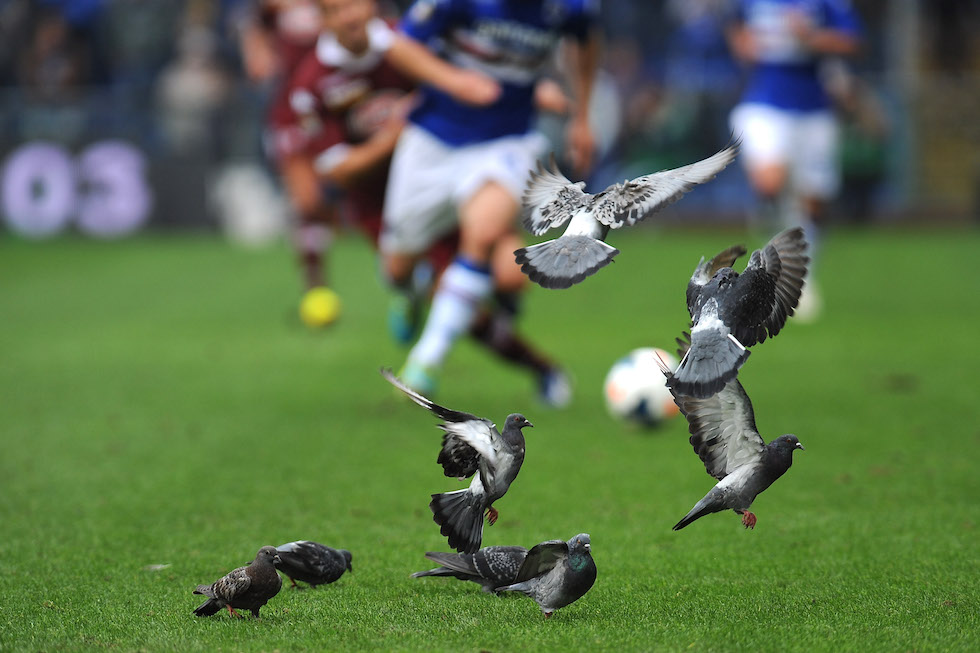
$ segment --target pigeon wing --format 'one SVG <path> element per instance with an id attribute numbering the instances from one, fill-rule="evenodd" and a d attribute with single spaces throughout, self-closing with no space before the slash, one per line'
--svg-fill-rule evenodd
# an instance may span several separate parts
<path id="1" fill-rule="evenodd" d="M 727 383 L 717 394 L 705 399 L 700 399 L 684 395 L 675 394 L 675 401 L 688 420 L 691 435 L 690 442 L 701 459 L 710 475 L 720 480 L 741 466 L 761 461 L 765 450 L 765 444 L 756 427 L 751 402 L 737 378 Z"/>
<path id="2" fill-rule="evenodd" d="M 276 547 L 281 560 L 284 571 L 293 571 L 308 575 L 322 575 L 329 561 L 325 547 L 309 541 L 295 541 Z"/>
<path id="3" fill-rule="evenodd" d="M 550 540 L 534 546 L 528 553 L 522 564 L 514 584 L 520 583 L 548 572 L 563 560 L 568 557 L 569 551 L 567 543 L 561 540 Z"/>
<path id="4" fill-rule="evenodd" d="M 702 287 L 707 284 L 718 271 L 726 267 L 732 267 L 737 259 L 745 254 L 747 250 L 744 245 L 738 244 L 724 250 L 706 262 L 702 257 L 689 282 L 687 290 L 687 301 L 689 312 L 693 317 L 695 310 L 695 301 Z"/>
<path id="5" fill-rule="evenodd" d="M 797 227 L 777 234 L 763 249 L 754 252 L 744 273 L 739 277 L 735 291 L 739 295 L 735 305 L 759 307 L 750 315 L 736 316 L 735 336 L 746 346 L 752 346 L 778 334 L 798 304 L 810 260 L 806 253 L 807 245 L 802 228 Z"/>
<path id="6" fill-rule="evenodd" d="M 583 191 L 585 182 L 573 183 L 560 173 L 552 153 L 549 168 L 544 168 L 539 161 L 536 168 L 532 171 L 523 195 L 523 206 L 522 221 L 526 229 L 534 235 L 540 235 L 567 222 L 580 208 L 586 205 L 589 195 Z"/>
<path id="7" fill-rule="evenodd" d="M 237 597 L 247 591 L 251 584 L 251 578 L 247 572 L 247 567 L 240 567 L 235 569 L 214 583 L 213 587 L 214 597 L 230 603 Z"/>
<path id="8" fill-rule="evenodd" d="M 696 185 L 709 181 L 735 159 L 739 145 L 738 141 L 733 141 L 726 148 L 703 160 L 675 169 L 662 171 L 639 177 L 621 184 L 616 184 L 593 196 L 592 216 L 601 223 L 613 228 L 632 225 L 681 197 Z"/>

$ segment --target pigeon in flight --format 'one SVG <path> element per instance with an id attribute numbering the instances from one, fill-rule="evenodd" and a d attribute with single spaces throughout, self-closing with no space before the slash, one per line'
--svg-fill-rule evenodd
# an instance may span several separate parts
<path id="1" fill-rule="evenodd" d="M 697 398 L 679 394 L 669 384 L 673 374 L 661 359 L 660 364 L 676 403 L 689 422 L 690 442 L 711 476 L 719 481 L 672 529 L 679 530 L 704 515 L 730 509 L 742 515 L 742 523 L 747 528 L 754 528 L 758 518 L 748 510 L 757 495 L 766 489 L 791 467 L 794 450 L 805 450 L 796 435 L 784 434 L 766 444 L 756 428 L 752 404 L 739 381 L 734 379 L 726 384 L 721 391 L 707 398 Z"/>
<path id="2" fill-rule="evenodd" d="M 696 185 L 709 181 L 734 160 L 740 144 L 734 140 L 726 148 L 701 161 L 675 169 L 661 171 L 615 184 L 594 195 L 584 192 L 585 182 L 573 183 L 560 173 L 552 155 L 549 170 L 539 163 L 536 170 L 532 172 L 523 196 L 523 224 L 533 235 L 541 235 L 568 222 L 568 227 L 559 238 L 515 250 L 516 260 L 531 280 L 546 288 L 563 289 L 582 281 L 612 261 L 620 251 L 604 242 L 609 230 L 632 225 L 681 197 Z"/>
<path id="3" fill-rule="evenodd" d="M 264 546 L 258 551 L 254 560 L 247 566 L 237 568 L 210 585 L 198 585 L 193 593 L 205 595 L 209 599 L 193 611 L 196 616 L 212 616 L 226 606 L 231 616 L 240 617 L 234 608 L 250 610 L 254 617 L 259 617 L 259 609 L 281 590 L 282 581 L 275 568 L 282 561 L 273 546 Z"/>
<path id="4" fill-rule="evenodd" d="M 426 552 L 425 557 L 442 566 L 430 570 L 415 572 L 410 576 L 414 578 L 432 576 L 441 577 L 452 577 L 463 580 L 479 583 L 484 592 L 496 592 L 502 587 L 516 582 L 519 570 L 527 555 L 528 550 L 520 546 L 491 546 L 482 548 L 474 553 L 454 553 Z"/>
<path id="5" fill-rule="evenodd" d="M 346 550 L 337 550 L 312 541 L 295 541 L 278 546 L 276 549 L 281 560 L 278 569 L 290 579 L 293 587 L 297 587 L 296 580 L 308 583 L 312 586 L 331 583 L 337 580 L 347 571 L 352 571 L 352 554 Z"/>
<path id="6" fill-rule="evenodd" d="M 730 381 L 736 378 L 739 369 L 750 354 L 747 348 L 777 335 L 798 303 L 807 271 L 807 245 L 802 229 L 798 227 L 777 234 L 765 247 L 752 253 L 746 268 L 741 275 L 732 269 L 735 260 L 747 251 L 739 245 L 728 248 L 707 262 L 702 258 L 691 277 L 686 293 L 688 309 L 693 321 L 691 331 L 692 344 L 674 372 L 671 387 L 677 394 L 705 398 L 719 391 Z"/>
<path id="7" fill-rule="evenodd" d="M 525 441 L 521 428 L 534 426 L 523 415 L 515 413 L 507 416 L 502 433 L 489 420 L 438 405 L 405 385 L 388 369 L 382 369 L 381 373 L 386 379 L 415 402 L 445 421 L 440 427 L 444 432 L 442 448 L 437 460 L 443 467 L 446 476 L 462 479 L 473 476 L 469 489 L 433 495 L 429 506 L 450 546 L 461 552 L 474 553 L 480 548 L 482 541 L 484 511 L 491 526 L 495 523 L 499 514 L 492 504 L 504 495 L 518 474 L 525 456 Z"/>
<path id="8" fill-rule="evenodd" d="M 598 572 L 591 556 L 590 535 L 582 533 L 565 542 L 560 540 L 550 540 L 534 546 L 528 553 L 513 584 L 499 588 L 499 591 L 519 591 L 532 598 L 547 618 L 556 610 L 570 604 L 583 596 L 594 584 Z"/>

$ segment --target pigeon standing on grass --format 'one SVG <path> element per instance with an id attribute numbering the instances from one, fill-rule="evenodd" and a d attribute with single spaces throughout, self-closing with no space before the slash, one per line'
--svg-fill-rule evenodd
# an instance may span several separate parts
<path id="1" fill-rule="evenodd" d="M 591 552 L 590 535 L 582 533 L 568 541 L 552 540 L 538 544 L 529 551 L 513 584 L 499 588 L 499 591 L 519 591 L 532 598 L 547 618 L 556 610 L 570 604 L 583 596 L 593 585 L 596 579 L 597 571 Z"/>
<path id="2" fill-rule="evenodd" d="M 807 245 L 802 229 L 798 227 L 777 234 L 763 249 L 754 251 L 744 272 L 740 275 L 730 267 L 746 250 L 741 246 L 730 247 L 707 262 L 702 258 L 690 280 L 686 292 L 688 309 L 693 321 L 691 332 L 691 346 L 680 362 L 671 381 L 671 388 L 681 395 L 705 398 L 719 391 L 730 381 L 736 378 L 738 371 L 750 354 L 747 348 L 777 335 L 798 303 L 810 258 L 806 255 Z"/>
<path id="3" fill-rule="evenodd" d="M 670 384 L 672 374 L 663 361 L 658 359 L 662 370 L 677 404 L 689 422 L 690 442 L 711 476 L 719 481 L 672 529 L 678 531 L 702 516 L 728 509 L 742 515 L 742 523 L 747 528 L 754 528 L 758 518 L 748 510 L 757 495 L 766 489 L 791 467 L 794 450 L 805 450 L 796 435 L 784 434 L 766 444 L 756 428 L 752 403 L 737 378 L 729 382 L 715 395 L 703 399 L 678 394 Z"/>
<path id="4" fill-rule="evenodd" d="M 226 606 L 230 615 L 239 616 L 234 608 L 251 610 L 253 617 L 259 617 L 259 609 L 281 590 L 282 581 L 275 567 L 281 560 L 275 548 L 271 546 L 263 546 L 257 553 L 255 559 L 247 566 L 237 568 L 210 585 L 198 585 L 193 593 L 205 595 L 209 599 L 193 611 L 196 616 L 212 616 Z"/>
<path id="5" fill-rule="evenodd" d="M 454 553 L 426 552 L 425 557 L 442 566 L 430 570 L 415 572 L 410 576 L 414 578 L 434 576 L 439 577 L 452 577 L 463 580 L 479 583 L 484 591 L 497 593 L 500 588 L 516 582 L 519 570 L 527 555 L 527 549 L 519 546 L 491 546 L 480 549 L 474 553 Z"/>
<path id="6" fill-rule="evenodd" d="M 309 583 L 311 587 L 336 581 L 347 571 L 352 571 L 352 554 L 346 550 L 337 550 L 312 541 L 295 541 L 278 546 L 276 549 L 281 559 L 278 569 L 289 578 L 294 588 L 297 580 Z"/>
<path id="7" fill-rule="evenodd" d="M 387 380 L 417 403 L 445 421 L 440 427 L 444 432 L 442 448 L 437 460 L 443 467 L 446 476 L 462 479 L 473 476 L 469 489 L 433 495 L 429 506 L 450 546 L 461 552 L 474 553 L 480 548 L 482 541 L 484 511 L 491 526 L 496 522 L 499 513 L 492 504 L 504 495 L 518 474 L 525 456 L 525 441 L 521 428 L 533 426 L 523 415 L 515 413 L 508 415 L 502 432 L 498 432 L 495 424 L 486 419 L 440 406 L 409 388 L 387 369 L 382 369 L 381 373 Z"/>
<path id="8" fill-rule="evenodd" d="M 541 235 L 568 222 L 568 227 L 559 238 L 516 250 L 516 260 L 531 280 L 546 288 L 563 289 L 582 281 L 612 261 L 619 250 L 603 242 L 609 230 L 632 225 L 681 197 L 696 185 L 709 181 L 735 159 L 739 143 L 733 142 L 711 157 L 683 167 L 654 173 L 615 184 L 594 195 L 584 192 L 585 182 L 573 183 L 559 172 L 552 155 L 549 170 L 538 164 L 537 170 L 532 172 L 523 196 L 523 224 L 533 235 Z"/>

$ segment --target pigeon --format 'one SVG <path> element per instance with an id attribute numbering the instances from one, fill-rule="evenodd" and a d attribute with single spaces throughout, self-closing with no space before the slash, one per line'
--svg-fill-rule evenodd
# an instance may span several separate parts
<path id="1" fill-rule="evenodd" d="M 214 615 L 224 607 L 228 607 L 229 615 L 240 616 L 233 608 L 249 609 L 254 617 L 259 617 L 259 609 L 281 590 L 282 581 L 275 568 L 282 561 L 273 546 L 264 546 L 258 550 L 254 560 L 247 566 L 237 568 L 210 585 L 198 585 L 193 593 L 205 595 L 209 599 L 194 610 L 194 614 L 201 617 Z"/>
<path id="2" fill-rule="evenodd" d="M 432 576 L 443 577 L 454 577 L 458 579 L 479 583 L 484 591 L 497 593 L 499 588 L 516 582 L 519 570 L 528 553 L 526 548 L 519 546 L 491 546 L 482 548 L 474 553 L 452 553 L 426 552 L 425 557 L 442 566 L 430 570 L 415 572 L 410 576 L 414 578 Z"/>
<path id="3" fill-rule="evenodd" d="M 534 546 L 528 553 L 513 584 L 502 587 L 498 591 L 519 591 L 532 598 L 548 619 L 555 610 L 568 605 L 582 597 L 593 585 L 596 579 L 597 571 L 591 552 L 590 535 L 582 533 L 565 542 L 560 540 L 550 540 Z"/>
<path id="4" fill-rule="evenodd" d="M 444 432 L 442 448 L 436 461 L 443 466 L 445 475 L 462 479 L 473 476 L 469 489 L 433 495 L 429 506 L 450 546 L 461 552 L 474 553 L 480 548 L 482 541 L 484 511 L 491 526 L 495 523 L 499 514 L 492 504 L 504 495 L 517 476 L 525 456 L 525 441 L 521 428 L 534 426 L 523 415 L 516 413 L 507 416 L 502 433 L 489 420 L 438 405 L 406 386 L 388 369 L 382 369 L 381 373 L 387 380 L 417 403 L 445 421 L 440 427 Z"/>
<path id="5" fill-rule="evenodd" d="M 531 280 L 546 288 L 563 289 L 580 282 L 611 262 L 620 251 L 604 242 L 609 230 L 632 225 L 681 197 L 696 185 L 709 181 L 734 160 L 740 143 L 733 141 L 727 147 L 708 158 L 683 167 L 653 173 L 612 185 L 594 195 L 584 192 L 585 182 L 573 183 L 559 171 L 552 154 L 549 170 L 538 163 L 536 171 L 532 171 L 523 196 L 523 225 L 533 235 L 541 235 L 568 222 L 568 227 L 559 238 L 519 249 L 514 252 L 516 261 Z"/>
<path id="6" fill-rule="evenodd" d="M 721 391 L 707 398 L 697 398 L 678 394 L 669 384 L 672 375 L 670 369 L 658 358 L 661 369 L 667 379 L 676 403 L 688 420 L 691 444 L 708 471 L 718 482 L 672 529 L 678 531 L 702 516 L 728 509 L 742 515 L 744 527 L 754 529 L 758 519 L 748 509 L 756 497 L 790 468 L 794 450 L 805 450 L 797 436 L 792 434 L 781 435 L 767 445 L 757 430 L 751 402 L 737 378 L 728 382 Z"/>
<path id="7" fill-rule="evenodd" d="M 337 550 L 312 541 L 297 541 L 279 545 L 276 549 L 281 559 L 278 569 L 290 579 L 293 587 L 297 587 L 296 580 L 308 583 L 312 586 L 331 583 L 337 580 L 347 571 L 352 571 L 352 554 L 346 550 Z"/>
<path id="8" fill-rule="evenodd" d="M 688 309 L 692 318 L 691 345 L 673 374 L 672 387 L 678 394 L 701 398 L 706 398 L 719 391 L 730 381 L 734 379 L 750 353 L 747 348 L 777 335 L 798 303 L 807 271 L 807 245 L 802 228 L 797 227 L 779 233 L 763 248 L 753 252 L 743 273 L 739 275 L 731 267 L 737 258 L 747 251 L 739 245 L 728 248 L 706 263 L 702 257 L 689 282 L 686 293 Z"/>

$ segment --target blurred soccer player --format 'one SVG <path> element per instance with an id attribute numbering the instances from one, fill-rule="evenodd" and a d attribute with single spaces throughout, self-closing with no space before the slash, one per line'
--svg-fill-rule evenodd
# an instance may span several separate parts
<path id="1" fill-rule="evenodd" d="M 430 243 L 458 223 L 461 232 L 459 254 L 441 278 L 422 334 L 399 375 L 408 385 L 426 394 L 434 391 L 435 375 L 455 340 L 470 327 L 478 308 L 494 287 L 490 262 L 496 257 L 510 259 L 510 266 L 496 275 L 498 289 L 518 289 L 525 281 L 513 259 L 514 229 L 527 176 L 543 146 L 541 135 L 532 131 L 534 86 L 562 37 L 572 37 L 565 52 L 569 56 L 575 102 L 568 133 L 570 155 L 577 172 L 582 173 L 591 162 L 594 145 L 588 122 L 588 102 L 595 73 L 598 44 L 592 25 L 598 11 L 598 2 L 585 0 L 417 0 L 407 12 L 401 26 L 405 34 L 431 46 L 451 63 L 490 74 L 502 84 L 501 98 L 487 107 L 467 107 L 435 89 L 423 88 L 420 104 L 414 109 L 396 147 L 387 189 L 381 245 L 390 281 L 404 289 L 409 283 L 413 263 Z"/>
<path id="2" fill-rule="evenodd" d="M 288 83 L 288 110 L 277 115 L 275 123 L 276 157 L 295 179 L 302 179 L 314 204 L 323 205 L 322 183 L 333 189 L 329 202 L 376 243 L 380 230 L 385 184 L 392 151 L 404 122 L 414 84 L 399 70 L 403 69 L 467 101 L 474 102 L 493 97 L 497 85 L 483 75 L 451 66 L 417 43 L 395 33 L 387 22 L 378 17 L 375 0 L 321 0 L 324 29 L 313 52 L 302 61 Z M 494 312 L 483 314 L 472 327 L 472 335 L 499 355 L 533 371 L 545 401 L 558 405 L 567 400 L 567 381 L 554 364 L 523 341 L 515 332 L 512 324 L 513 302 L 503 297 Z M 450 262 L 459 240 L 454 229 L 425 251 L 437 275 Z"/>
<path id="3" fill-rule="evenodd" d="M 738 0 L 736 21 L 729 35 L 734 54 L 750 66 L 750 77 L 741 101 L 732 112 L 731 121 L 734 133 L 742 138 L 742 157 L 752 186 L 760 198 L 762 218 L 768 220 L 779 218 L 786 223 L 800 222 L 806 231 L 812 261 L 820 240 L 820 223 L 826 202 L 837 193 L 840 181 L 837 153 L 838 128 L 820 76 L 821 64 L 829 57 L 854 55 L 859 48 L 860 36 L 859 20 L 847 0 Z M 814 318 L 819 309 L 819 297 L 813 284 L 813 266 L 796 314 L 803 319 Z M 781 200 L 786 188 L 791 189 L 792 212 L 803 212 L 794 218 L 782 207 Z"/>

